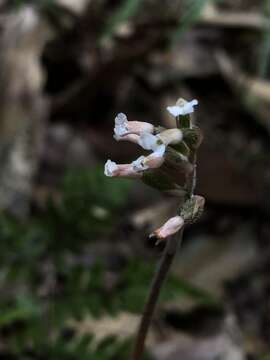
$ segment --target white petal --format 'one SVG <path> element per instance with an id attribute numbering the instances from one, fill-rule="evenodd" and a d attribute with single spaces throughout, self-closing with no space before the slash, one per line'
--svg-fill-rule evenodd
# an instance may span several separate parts
<path id="1" fill-rule="evenodd" d="M 117 168 L 117 164 L 109 159 L 105 164 L 104 169 L 104 174 L 109 177 L 112 177 L 113 175 L 113 170 L 114 172 Z"/>
<path id="2" fill-rule="evenodd" d="M 164 144 L 162 144 L 158 146 L 155 150 L 152 155 L 154 155 L 158 157 L 163 157 L 166 149 L 166 145 Z"/>
<path id="3" fill-rule="evenodd" d="M 115 125 L 125 125 L 123 124 L 127 123 L 128 119 L 127 121 L 127 116 L 123 113 L 119 113 L 115 118 Z"/>
<path id="4" fill-rule="evenodd" d="M 120 113 L 115 117 L 115 121 L 114 134 L 117 140 L 123 135 L 127 132 L 128 126 L 128 121 L 126 116 L 124 113 Z"/>
<path id="5" fill-rule="evenodd" d="M 146 132 L 143 132 L 140 136 L 139 141 L 138 139 L 138 144 L 143 148 L 147 150 L 153 150 L 153 151 L 159 146 L 158 142 L 159 140 L 156 136 Z"/>
<path id="6" fill-rule="evenodd" d="M 114 134 L 116 137 L 117 138 L 118 138 L 124 135 L 125 133 L 126 135 L 127 129 L 125 125 L 116 125 L 114 128 Z"/>
<path id="7" fill-rule="evenodd" d="M 141 171 L 145 170 L 149 168 L 145 163 L 145 158 L 144 156 L 140 156 L 139 158 L 132 162 L 133 169 L 136 171 Z"/>
<path id="8" fill-rule="evenodd" d="M 189 101 L 191 102 L 187 102 L 183 99 L 179 99 L 182 100 L 182 103 L 178 105 L 172 106 L 167 107 L 168 112 L 170 112 L 173 116 L 186 115 L 191 113 L 194 112 L 194 106 L 198 105 L 198 101 L 196 99 Z M 179 104 L 179 101 L 178 102 Z"/>
<path id="9" fill-rule="evenodd" d="M 170 106 L 168 107 L 167 108 L 168 112 L 174 116 L 176 117 L 177 116 L 182 115 L 182 108 L 179 106 Z"/>

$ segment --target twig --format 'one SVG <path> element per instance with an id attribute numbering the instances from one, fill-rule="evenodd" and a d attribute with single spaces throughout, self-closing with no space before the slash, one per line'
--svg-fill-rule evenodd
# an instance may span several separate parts
<path id="1" fill-rule="evenodd" d="M 177 249 L 181 242 L 183 234 L 183 229 L 178 234 L 168 239 L 166 247 L 164 251 L 158 268 L 153 280 L 148 298 L 145 305 L 137 335 L 133 353 L 132 352 L 131 360 L 141 360 L 143 356 L 146 338 L 150 325 L 154 312 L 160 293 L 163 284 L 165 280 L 176 253 Z"/>

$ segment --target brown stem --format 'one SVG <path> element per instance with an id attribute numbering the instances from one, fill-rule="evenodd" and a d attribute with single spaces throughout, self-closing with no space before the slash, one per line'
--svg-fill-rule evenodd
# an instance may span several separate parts
<path id="1" fill-rule="evenodd" d="M 179 234 L 175 236 L 168 239 L 167 244 L 162 256 L 160 263 L 158 267 L 152 283 L 149 295 L 145 305 L 137 335 L 133 352 L 131 356 L 131 360 L 141 360 L 143 357 L 145 345 L 145 342 L 157 302 L 159 297 L 160 291 L 165 280 L 173 260 L 178 247 L 181 242 L 183 231 L 182 229 Z"/>

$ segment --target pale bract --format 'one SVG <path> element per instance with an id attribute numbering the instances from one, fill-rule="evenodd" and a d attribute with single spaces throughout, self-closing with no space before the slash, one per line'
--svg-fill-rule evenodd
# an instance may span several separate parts
<path id="1" fill-rule="evenodd" d="M 176 105 L 167 107 L 168 112 L 172 115 L 176 117 L 182 115 L 186 115 L 190 114 L 194 112 L 194 106 L 198 105 L 198 101 L 196 99 L 192 100 L 189 102 L 183 99 L 179 99 Z"/>

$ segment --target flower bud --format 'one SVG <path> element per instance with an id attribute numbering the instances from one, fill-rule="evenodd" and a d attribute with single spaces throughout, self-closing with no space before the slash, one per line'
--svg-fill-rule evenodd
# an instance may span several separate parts
<path id="1" fill-rule="evenodd" d="M 193 150 L 194 150 L 198 149 L 201 144 L 203 140 L 203 136 L 202 132 L 200 128 L 196 126 L 191 127 L 193 128 L 186 128 L 182 130 L 183 132 L 183 137 L 186 144 Z"/>
<path id="2" fill-rule="evenodd" d="M 202 214 L 204 209 L 205 201 L 204 197 L 198 195 L 194 195 L 188 200 L 184 203 L 182 208 L 180 214 L 183 218 L 186 224 L 187 223 L 193 223 L 197 221 Z"/>
<path id="3" fill-rule="evenodd" d="M 180 216 L 177 216 L 170 218 L 166 223 L 156 230 L 151 234 L 150 233 L 150 237 L 155 237 L 158 239 L 157 243 L 158 243 L 168 237 L 178 232 L 184 225 L 184 219 Z"/>

